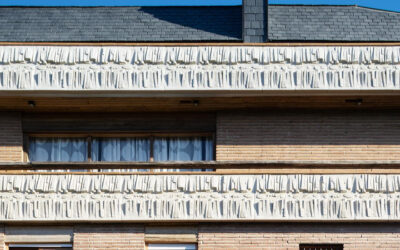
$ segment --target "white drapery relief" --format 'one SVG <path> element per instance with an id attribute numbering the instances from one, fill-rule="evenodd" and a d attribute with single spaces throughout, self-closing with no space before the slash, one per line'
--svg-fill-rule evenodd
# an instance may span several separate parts
<path id="1" fill-rule="evenodd" d="M 181 46 L 177 47 L 147 46 L 130 47 L 38 46 L 1 46 L 0 51 L 0 90 L 400 90 L 400 46 L 343 47 L 274 47 L 252 46 Z"/>
<path id="2" fill-rule="evenodd" d="M 201 221 L 228 220 L 236 221 L 241 220 L 324 220 L 328 221 L 347 220 L 355 221 L 374 220 L 400 220 L 400 175 L 239 175 L 106 175 L 51 175 L 25 174 L 23 175 L 0 175 L 0 221 L 45 221 L 49 220 L 70 221 L 122 221 L 148 221 L 157 220 L 186 221 L 197 220 Z"/>

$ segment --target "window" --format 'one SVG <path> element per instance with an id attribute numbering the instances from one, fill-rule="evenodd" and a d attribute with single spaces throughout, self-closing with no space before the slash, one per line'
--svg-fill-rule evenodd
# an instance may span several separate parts
<path id="1" fill-rule="evenodd" d="M 49 138 L 36 138 L 34 137 L 30 139 L 29 148 L 29 159 L 34 162 L 34 161 L 41 162 L 80 162 L 87 161 L 88 157 L 87 151 L 88 147 L 87 142 L 85 138 L 55 138 L 57 137 Z"/>
<path id="2" fill-rule="evenodd" d="M 147 250 L 196 250 L 197 248 L 196 244 L 148 244 L 147 246 Z"/>
<path id="3" fill-rule="evenodd" d="M 123 161 L 128 162 L 146 162 L 150 160 L 150 140 L 147 138 L 105 138 L 98 137 L 100 138 L 93 138 L 91 146 L 91 160 L 97 162 L 119 162 Z"/>
<path id="4" fill-rule="evenodd" d="M 211 138 L 201 137 L 165 137 L 163 138 L 156 138 L 154 141 L 154 161 L 209 161 L 213 160 L 213 144 Z"/>
<path id="5" fill-rule="evenodd" d="M 53 136 L 30 136 L 28 139 L 28 159 L 32 162 L 156 162 L 179 161 L 187 162 L 190 161 L 212 161 L 214 158 L 214 144 L 212 136 L 181 136 L 177 135 L 123 136 L 101 135 L 97 136 L 59 136 L 55 135 Z M 155 170 L 158 171 L 188 171 L 183 169 L 179 170 L 168 169 L 164 170 Z M 138 171 L 134 169 L 130 171 Z"/>
<path id="6" fill-rule="evenodd" d="M 9 246 L 9 250 L 72 250 L 72 244 L 10 244 Z"/>
<path id="7" fill-rule="evenodd" d="M 302 250 L 343 250 L 344 248 L 343 244 L 300 244 L 300 245 L 299 249 Z"/>

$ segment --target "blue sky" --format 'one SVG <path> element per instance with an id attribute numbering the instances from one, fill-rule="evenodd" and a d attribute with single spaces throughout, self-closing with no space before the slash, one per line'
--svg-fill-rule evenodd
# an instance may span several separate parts
<path id="1" fill-rule="evenodd" d="M 25 5 L 26 6 L 141 6 L 164 5 L 236 5 L 241 4 L 241 0 L 0 0 L 0 5 L 7 6 Z M 270 3 L 275 4 L 354 4 L 362 6 L 396 11 L 400 11 L 400 0 L 269 0 Z"/>

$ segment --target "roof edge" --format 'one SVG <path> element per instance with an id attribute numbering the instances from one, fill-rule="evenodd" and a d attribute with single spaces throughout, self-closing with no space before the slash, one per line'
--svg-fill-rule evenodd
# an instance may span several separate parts
<path id="1" fill-rule="evenodd" d="M 137 6 L 129 6 L 125 5 L 109 6 L 102 5 L 94 6 L 78 6 L 74 5 L 70 6 L 52 6 L 30 5 L 0 5 L 0 8 L 131 8 L 173 8 L 213 8 L 240 7 L 243 5 L 189 5 L 185 6 L 181 5 L 172 6 L 166 5 L 159 5 Z M 400 14 L 400 11 L 389 10 L 352 4 L 269 4 L 269 6 L 287 6 L 310 7 L 350 7 L 361 8 L 369 10 L 386 12 Z"/>

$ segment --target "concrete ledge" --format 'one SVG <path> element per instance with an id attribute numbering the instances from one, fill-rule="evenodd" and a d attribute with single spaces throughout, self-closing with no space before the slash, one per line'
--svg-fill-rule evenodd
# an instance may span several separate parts
<path id="1" fill-rule="evenodd" d="M 93 221 L 128 222 L 140 222 L 161 221 L 165 222 L 198 221 L 400 221 L 400 175 L 299 175 L 201 175 L 140 175 L 0 175 L 0 222 L 89 222 Z"/>
<path id="2" fill-rule="evenodd" d="M 331 91 L 377 90 L 396 91 L 400 90 L 400 46 L 305 46 L 295 47 L 235 46 L 173 46 L 169 47 L 155 46 L 115 47 L 110 46 L 0 46 L 0 90 L 29 91 L 63 91 L 67 90 L 78 91 L 148 91 L 152 90 L 177 91 L 199 91 L 210 90 L 237 91 L 268 91 L 320 90 Z"/>

